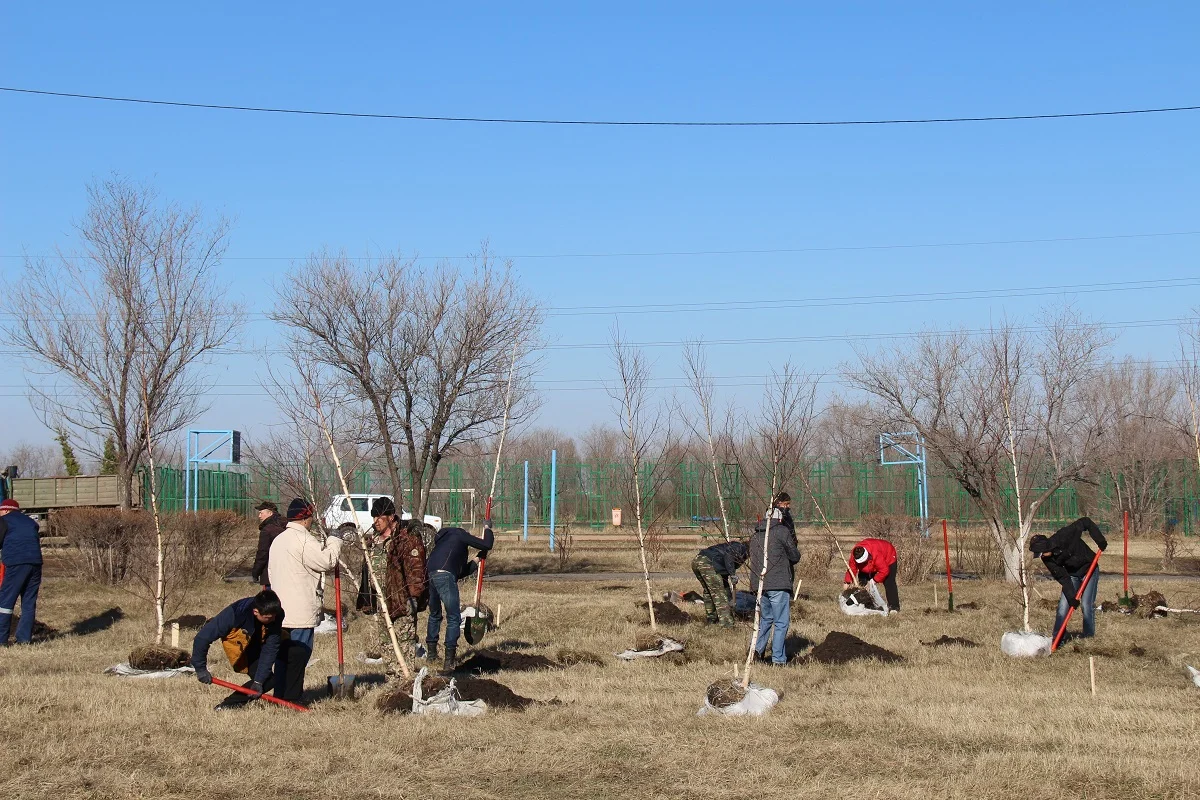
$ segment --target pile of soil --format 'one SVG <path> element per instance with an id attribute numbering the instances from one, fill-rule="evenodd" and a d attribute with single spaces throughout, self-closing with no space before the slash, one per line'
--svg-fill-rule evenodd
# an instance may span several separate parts
<path id="1" fill-rule="evenodd" d="M 849 601 L 853 600 L 859 605 L 863 606 L 870 609 L 880 609 L 872 596 L 866 589 L 859 587 L 851 587 L 846 589 L 842 592 L 842 596 Z"/>
<path id="2" fill-rule="evenodd" d="M 541 655 L 508 652 L 492 649 L 483 649 L 475 652 L 465 661 L 456 667 L 456 672 L 480 674 L 491 674 L 503 671 L 530 671 L 561 668 L 561 665 Z"/>
<path id="3" fill-rule="evenodd" d="M 978 643 L 972 640 L 964 638 L 942 635 L 937 639 L 929 642 L 921 641 L 924 646 L 932 647 L 951 646 L 956 645 L 971 648 L 979 647 Z"/>
<path id="4" fill-rule="evenodd" d="M 1102 601 L 1098 609 L 1103 613 L 1130 613 L 1132 609 L 1131 607 L 1121 606 L 1119 602 L 1115 601 Z"/>
<path id="5" fill-rule="evenodd" d="M 663 640 L 661 636 L 651 633 L 643 633 L 636 636 L 634 641 L 633 650 L 638 651 L 649 651 L 659 649 Z"/>
<path id="6" fill-rule="evenodd" d="M 59 630 L 40 621 L 35 620 L 31 639 L 32 643 L 37 643 L 49 641 L 58 638 L 62 635 Z M 9 636 L 9 643 L 14 642 L 16 631 L 20 621 L 20 615 L 14 615 L 11 622 Z"/>
<path id="7" fill-rule="evenodd" d="M 1167 606 L 1167 601 L 1164 595 L 1157 591 L 1151 591 L 1141 595 L 1132 595 L 1131 600 L 1136 614 L 1142 618 L 1157 618 L 1166 616 L 1166 612 L 1157 610 L 1157 606 Z"/>
<path id="8" fill-rule="evenodd" d="M 658 624 L 673 625 L 683 625 L 691 622 L 692 618 L 688 613 L 669 603 L 657 601 L 654 604 L 654 609 L 655 619 Z M 644 602 L 640 602 L 638 608 L 645 610 L 648 605 Z"/>
<path id="9" fill-rule="evenodd" d="M 190 663 L 190 654 L 184 650 L 163 645 L 152 644 L 138 647 L 131 651 L 129 655 L 129 665 L 136 669 L 157 671 L 161 670 L 174 669 L 186 666 Z"/>
<path id="10" fill-rule="evenodd" d="M 862 659 L 875 659 L 885 663 L 903 662 L 904 658 L 896 653 L 868 643 L 849 633 L 834 631 L 828 634 L 825 640 L 814 648 L 803 660 L 826 664 L 843 664 Z"/>
<path id="11" fill-rule="evenodd" d="M 172 623 L 178 623 L 181 629 L 199 629 L 208 621 L 206 616 L 198 614 L 190 614 L 181 616 L 167 622 L 168 626 Z"/>
<path id="12" fill-rule="evenodd" d="M 538 701 L 515 694 L 510 688 L 492 679 L 471 677 L 456 678 L 456 685 L 460 699 L 466 700 L 483 700 L 491 709 L 520 711 L 530 706 L 538 703 Z"/>
<path id="13" fill-rule="evenodd" d="M 557 656 L 558 662 L 564 666 L 575 666 L 583 664 L 599 666 L 605 666 L 608 662 L 601 656 L 593 652 L 563 648 L 558 651 Z"/>
<path id="14" fill-rule="evenodd" d="M 957 610 L 978 610 L 984 607 L 983 605 L 973 601 L 965 603 L 956 605 L 955 608 Z"/>
<path id="15" fill-rule="evenodd" d="M 376 708 L 383 713 L 409 714 L 412 710 L 412 695 L 408 689 L 398 687 L 394 687 L 385 690 L 381 693 L 376 701 Z"/>
<path id="16" fill-rule="evenodd" d="M 721 680 L 708 685 L 706 696 L 710 705 L 719 708 L 725 708 L 736 704 L 745 698 L 745 692 L 737 680 Z"/>
<path id="17" fill-rule="evenodd" d="M 687 592 L 682 595 L 682 600 L 689 603 L 703 602 L 703 596 L 699 593 L 693 590 Z"/>
<path id="18" fill-rule="evenodd" d="M 493 649 L 504 651 L 514 651 L 526 649 L 532 649 L 540 645 L 522 640 L 512 639 L 507 639 L 492 645 Z"/>

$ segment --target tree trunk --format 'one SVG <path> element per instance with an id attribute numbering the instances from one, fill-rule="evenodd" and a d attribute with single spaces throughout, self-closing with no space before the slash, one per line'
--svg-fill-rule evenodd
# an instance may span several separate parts
<path id="1" fill-rule="evenodd" d="M 135 496 L 134 487 L 134 480 L 136 473 L 136 467 L 129 463 L 127 456 L 123 456 L 119 462 L 117 470 L 118 486 L 118 502 L 120 511 L 128 511 L 132 509 Z"/>

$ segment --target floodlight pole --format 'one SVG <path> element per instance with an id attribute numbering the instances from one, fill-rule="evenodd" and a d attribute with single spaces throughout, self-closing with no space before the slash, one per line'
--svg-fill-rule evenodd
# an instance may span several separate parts
<path id="1" fill-rule="evenodd" d="M 551 468 L 550 495 L 549 518 L 549 551 L 555 552 L 555 531 L 556 497 L 557 457 L 557 451 L 552 449 Z"/>
<path id="2" fill-rule="evenodd" d="M 929 536 L 928 478 L 926 450 L 923 437 L 915 431 L 897 433 L 881 433 L 879 437 L 880 451 L 880 464 L 885 465 L 915 465 L 917 474 L 918 510 L 920 518 L 920 528 L 923 536 Z M 888 450 L 894 450 L 900 454 L 900 458 L 889 458 Z"/>
<path id="3" fill-rule="evenodd" d="M 529 514 L 529 460 L 524 460 L 524 478 L 523 501 L 523 541 L 528 542 Z"/>

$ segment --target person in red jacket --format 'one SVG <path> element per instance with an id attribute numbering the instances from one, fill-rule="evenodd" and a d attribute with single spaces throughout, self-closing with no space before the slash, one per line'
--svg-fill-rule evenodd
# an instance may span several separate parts
<path id="1" fill-rule="evenodd" d="M 856 574 L 862 580 L 868 580 L 883 585 L 887 605 L 890 613 L 898 613 L 900 605 L 896 576 L 897 564 L 897 554 L 893 544 L 883 539 L 868 538 L 861 541 L 852 548 L 850 566 L 844 578 L 844 588 L 851 586 Z"/>

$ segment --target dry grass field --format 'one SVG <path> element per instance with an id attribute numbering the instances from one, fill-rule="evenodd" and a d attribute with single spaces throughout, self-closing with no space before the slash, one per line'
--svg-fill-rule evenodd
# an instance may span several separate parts
<path id="1" fill-rule="evenodd" d="M 959 581 L 955 601 L 979 603 L 979 610 L 929 613 L 934 585 L 901 586 L 905 610 L 895 618 L 848 618 L 838 613 L 833 599 L 840 584 L 834 576 L 823 582 L 806 580 L 793 611 L 793 635 L 817 643 L 831 630 L 845 631 L 904 656 L 904 664 L 798 665 L 756 668 L 756 681 L 782 692 L 780 704 L 764 719 L 697 718 L 707 685 L 726 674 L 745 652 L 748 623 L 731 632 L 702 625 L 702 607 L 688 606 L 694 622 L 663 631 L 688 643 L 682 657 L 622 663 L 611 657 L 644 630 L 639 581 L 522 579 L 489 585 L 486 599 L 502 606 L 501 628 L 483 643 L 555 658 L 561 646 L 603 654 L 605 665 L 491 675 L 520 695 L 556 703 L 469 719 L 383 715 L 374 708 L 375 687 L 355 702 L 320 700 L 326 676 L 336 671 L 334 636 L 321 636 L 307 682 L 315 703 L 307 716 L 270 706 L 223 714 L 211 710 L 224 694 L 187 678 L 143 682 L 101 674 L 148 637 L 153 614 L 130 595 L 62 578 L 46 580 L 40 618 L 63 633 L 90 619 L 80 632 L 30 647 L 0 650 L 0 718 L 5 742 L 0 796 L 18 798 L 550 798 L 847 798 L 1183 798 L 1200 796 L 1200 690 L 1184 676 L 1184 662 L 1200 666 L 1200 619 L 1149 620 L 1100 614 L 1097 637 L 1078 653 L 1070 643 L 1050 659 L 1013 660 L 999 653 L 999 635 L 1020 625 L 1012 587 L 985 581 Z M 249 583 L 212 583 L 193 595 L 184 611 L 209 615 L 250 590 Z M 550 568 L 548 558 L 498 549 L 494 561 L 501 572 Z M 351 659 L 363 650 L 370 626 L 352 619 L 347 645 L 348 669 L 364 676 L 374 670 Z M 632 568 L 625 553 L 577 553 L 594 571 Z M 1195 594 L 1200 584 L 1138 579 L 1133 589 Z M 924 646 L 943 634 L 976 640 L 978 648 Z M 692 552 L 669 551 L 661 569 L 683 571 Z M 1096 656 L 1098 694 L 1088 692 L 1088 654 Z M 662 578 L 655 590 L 695 588 L 682 578 Z M 1034 625 L 1048 629 L 1054 611 L 1039 604 Z M 217 677 L 231 677 L 217 647 L 211 655 Z M 1101 598 L 1113 598 L 1120 580 L 1109 576 L 1101 586 Z M 102 613 L 116 606 L 124 613 L 113 625 Z"/>

